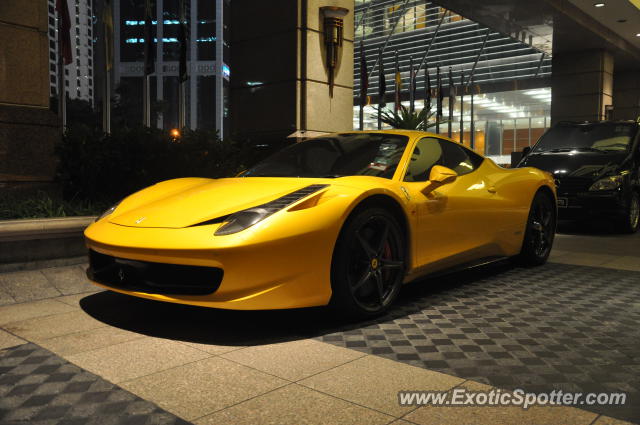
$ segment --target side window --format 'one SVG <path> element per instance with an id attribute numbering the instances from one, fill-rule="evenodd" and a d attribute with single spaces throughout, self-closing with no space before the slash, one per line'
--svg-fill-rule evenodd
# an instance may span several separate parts
<path id="1" fill-rule="evenodd" d="M 420 139 L 415 147 L 409 162 L 404 180 L 407 182 L 422 182 L 428 180 L 431 169 L 434 165 L 443 165 L 443 150 L 439 140 L 431 137 Z"/>
<path id="2" fill-rule="evenodd" d="M 454 143 L 444 140 L 439 140 L 443 153 L 443 163 L 441 164 L 455 171 L 458 175 L 462 175 L 470 173 L 477 169 L 483 161 L 482 157 Z"/>

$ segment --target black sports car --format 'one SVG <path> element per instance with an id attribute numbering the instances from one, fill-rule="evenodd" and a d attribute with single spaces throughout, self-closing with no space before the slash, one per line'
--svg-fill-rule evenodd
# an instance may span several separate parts
<path id="1" fill-rule="evenodd" d="M 576 219 L 596 215 L 603 216 L 614 221 L 623 232 L 632 233 L 638 231 L 640 210 L 640 148 L 638 138 L 638 123 L 632 122 L 586 122 L 582 123 L 562 122 L 549 129 L 531 149 L 525 148 L 518 167 L 532 166 L 554 174 L 557 187 L 559 219 Z"/>

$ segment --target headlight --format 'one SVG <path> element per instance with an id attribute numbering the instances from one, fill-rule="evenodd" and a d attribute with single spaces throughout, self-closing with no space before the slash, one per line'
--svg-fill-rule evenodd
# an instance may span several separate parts
<path id="1" fill-rule="evenodd" d="M 328 186 L 323 184 L 314 184 L 298 190 L 268 203 L 231 214 L 225 221 L 225 223 L 215 232 L 215 236 L 219 236 L 231 234 L 239 232 L 263 220 L 274 213 Z"/>
<path id="2" fill-rule="evenodd" d="M 95 220 L 96 222 L 108 216 L 113 213 L 120 203 L 122 201 L 118 202 L 112 206 L 104 212 Z"/>
<path id="3" fill-rule="evenodd" d="M 600 191 L 613 190 L 618 188 L 622 185 L 623 181 L 623 175 L 614 175 L 616 176 L 611 176 L 600 179 L 593 184 L 589 189 L 589 191 Z"/>

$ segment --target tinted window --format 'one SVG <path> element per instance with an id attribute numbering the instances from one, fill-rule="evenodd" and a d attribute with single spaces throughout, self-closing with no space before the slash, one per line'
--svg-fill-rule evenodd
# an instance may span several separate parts
<path id="1" fill-rule="evenodd" d="M 438 139 L 432 138 L 424 138 L 418 141 L 410 158 L 404 180 L 408 182 L 419 182 L 428 180 L 431 169 L 434 165 L 443 165 L 443 151 Z"/>
<path id="2" fill-rule="evenodd" d="M 483 161 L 482 157 L 454 143 L 434 138 L 424 138 L 417 143 L 410 160 L 404 180 L 407 181 L 419 182 L 428 180 L 431 170 L 434 165 L 440 165 L 450 168 L 460 175 L 468 174 L 478 168 Z"/>
<path id="3" fill-rule="evenodd" d="M 443 165 L 455 171 L 459 175 L 467 174 L 473 171 L 479 167 L 483 160 L 482 157 L 468 150 L 463 147 L 451 142 L 441 140 L 440 143 L 443 149 L 444 157 Z"/>
<path id="4" fill-rule="evenodd" d="M 408 137 L 398 135 L 374 133 L 357 133 L 353 134 L 341 134 L 329 137 L 322 137 L 301 142 L 290 146 L 261 162 L 243 174 L 243 177 L 335 177 L 357 175 L 367 175 L 388 178 L 392 178 L 408 141 Z"/>
<path id="5" fill-rule="evenodd" d="M 546 133 L 542 137 L 531 151 L 536 152 L 553 151 L 557 152 L 575 150 L 620 151 L 626 151 L 635 136 L 637 126 L 633 124 L 617 123 L 589 123 L 585 124 L 560 124 L 552 128 Z"/>

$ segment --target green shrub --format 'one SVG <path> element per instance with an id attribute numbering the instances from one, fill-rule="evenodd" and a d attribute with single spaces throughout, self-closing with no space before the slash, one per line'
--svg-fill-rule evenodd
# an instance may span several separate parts
<path id="1" fill-rule="evenodd" d="M 62 187 L 64 199 L 81 199 L 93 202 L 112 202 L 143 188 L 161 181 L 181 177 L 203 177 L 216 178 L 234 176 L 254 160 L 254 154 L 249 147 L 243 147 L 232 141 L 219 139 L 215 132 L 185 130 L 179 139 L 173 140 L 166 131 L 141 127 L 117 129 L 110 136 L 83 126 L 70 127 L 57 149 L 59 160 L 57 179 Z"/>
<path id="2" fill-rule="evenodd" d="M 66 201 L 57 196 L 49 194 L 43 191 L 39 191 L 34 194 L 16 193 L 2 193 L 0 196 L 0 220 L 33 218 L 98 215 L 108 207 L 106 203 L 84 201 L 75 199 Z"/>

